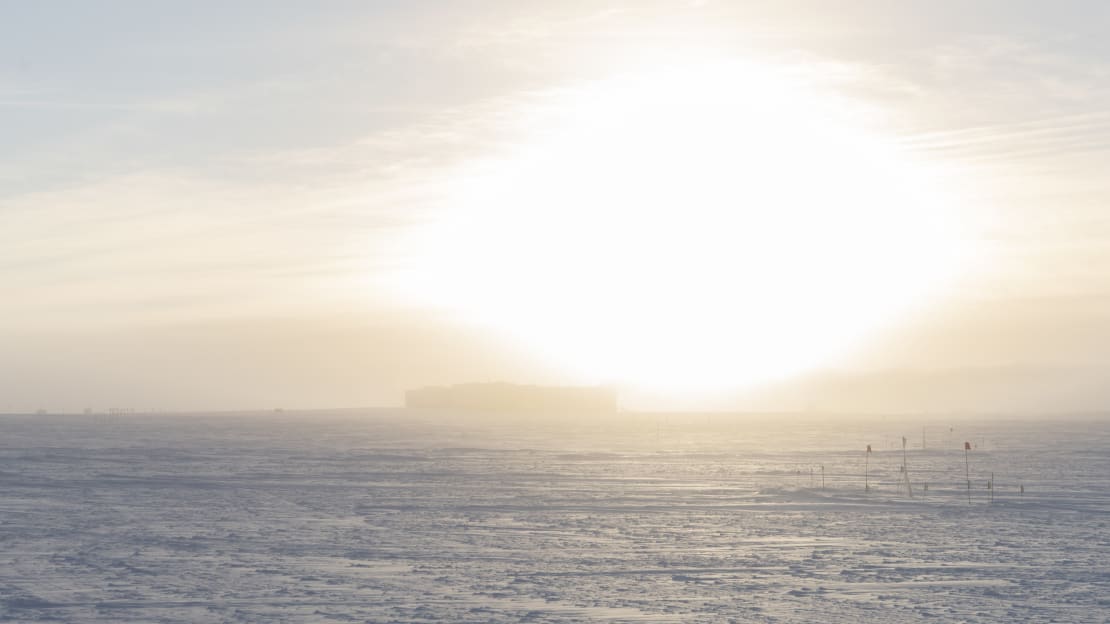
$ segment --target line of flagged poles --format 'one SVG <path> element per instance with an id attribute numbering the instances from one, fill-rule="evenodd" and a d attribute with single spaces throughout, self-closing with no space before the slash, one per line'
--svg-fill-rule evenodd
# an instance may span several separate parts
<path id="1" fill-rule="evenodd" d="M 969 454 L 972 449 L 970 441 L 964 441 L 965 459 L 965 477 L 968 503 L 971 504 L 972 500 L 969 460 Z M 905 484 L 910 496 L 913 496 L 912 487 L 909 481 L 906 450 L 907 438 L 902 436 L 903 448 L 903 463 L 900 470 L 901 474 L 900 480 Z M 869 473 L 869 459 L 873 451 L 871 445 L 867 443 L 865 455 L 865 492 L 870 492 Z M 987 483 L 990 498 L 990 502 L 994 502 L 994 486 L 995 482 L 994 473 L 990 472 L 990 479 Z M 1019 484 L 1019 494 L 1024 497 L 1024 484 Z M 823 476 L 824 468 L 822 465 L 822 482 L 824 482 Z M 924 490 L 928 491 L 927 483 Z"/>

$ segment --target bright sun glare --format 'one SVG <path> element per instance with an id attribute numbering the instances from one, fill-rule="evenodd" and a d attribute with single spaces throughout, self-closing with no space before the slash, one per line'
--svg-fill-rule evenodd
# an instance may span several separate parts
<path id="1" fill-rule="evenodd" d="M 893 321 L 957 268 L 959 255 L 948 207 L 941 206 L 905 158 L 883 140 L 853 124 L 842 100 L 823 95 L 769 69 L 737 63 L 715 63 L 656 70 L 551 93 L 521 115 L 530 136 L 516 148 L 464 166 L 445 214 L 416 235 L 416 261 L 404 279 L 407 293 L 497 333 L 586 381 L 625 384 L 659 392 L 698 393 L 740 388 L 822 366 L 861 342 L 868 334 Z"/>

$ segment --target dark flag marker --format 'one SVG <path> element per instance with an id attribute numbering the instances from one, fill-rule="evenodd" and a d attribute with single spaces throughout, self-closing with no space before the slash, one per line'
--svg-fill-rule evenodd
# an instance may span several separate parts
<path id="1" fill-rule="evenodd" d="M 969 474 L 969 467 L 968 452 L 972 449 L 969 441 L 965 441 L 964 447 L 965 453 L 965 475 L 967 486 L 968 503 L 971 504 L 971 484 Z"/>

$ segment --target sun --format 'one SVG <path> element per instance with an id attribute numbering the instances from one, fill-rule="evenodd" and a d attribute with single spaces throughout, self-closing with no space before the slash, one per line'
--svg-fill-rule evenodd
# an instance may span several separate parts
<path id="1" fill-rule="evenodd" d="M 910 161 L 879 136 L 860 127 L 851 106 L 770 68 L 725 61 L 670 67 L 552 91 L 515 116 L 527 137 L 460 167 L 443 212 L 410 241 L 414 260 L 404 279 L 406 293 L 468 322 L 484 326 L 583 381 L 621 384 L 663 392 L 713 392 L 746 387 L 825 365 L 901 315 L 959 268 L 960 256 L 951 208 L 940 204 Z"/>

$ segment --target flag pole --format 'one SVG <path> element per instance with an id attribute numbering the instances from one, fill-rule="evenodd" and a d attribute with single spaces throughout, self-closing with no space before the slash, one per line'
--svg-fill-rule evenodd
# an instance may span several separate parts
<path id="1" fill-rule="evenodd" d="M 870 443 L 869 445 L 868 443 L 865 455 L 865 493 L 869 491 L 868 468 L 869 458 L 872 451 Z"/>
<path id="2" fill-rule="evenodd" d="M 908 474 L 907 445 L 907 439 L 904 435 L 902 438 L 903 452 L 902 476 L 907 489 L 907 493 L 910 498 L 913 498 L 912 485 Z"/>
<path id="3" fill-rule="evenodd" d="M 969 464 L 968 453 L 970 449 L 970 443 L 966 441 L 964 447 L 965 453 L 965 476 L 967 487 L 968 504 L 971 504 L 971 486 L 969 474 Z"/>

